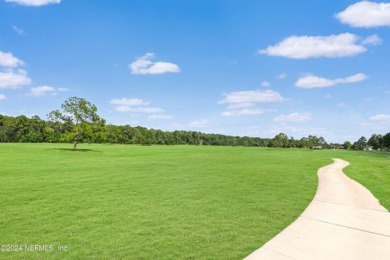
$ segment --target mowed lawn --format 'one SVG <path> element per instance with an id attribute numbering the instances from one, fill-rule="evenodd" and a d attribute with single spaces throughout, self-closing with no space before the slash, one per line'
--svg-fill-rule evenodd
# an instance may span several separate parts
<path id="1" fill-rule="evenodd" d="M 71 152 L 71 144 L 0 144 L 0 245 L 53 245 L 55 250 L 51 252 L 32 251 L 0 252 L 0 259 L 24 258 L 49 259 L 82 259 L 86 258 L 113 259 L 123 258 L 146 259 L 236 259 L 243 258 L 275 235 L 297 218 L 313 198 L 317 187 L 317 168 L 331 163 L 334 156 L 353 161 L 350 169 L 356 171 L 361 165 L 377 167 L 375 171 L 380 182 L 390 184 L 389 172 L 380 172 L 389 169 L 389 160 L 387 154 L 373 156 L 367 153 L 357 153 L 337 151 L 324 151 L 231 147 L 101 145 L 81 144 L 79 152 Z M 381 191 L 385 186 L 378 186 L 380 196 L 389 196 L 389 191 Z M 61 252 L 55 249 L 59 246 L 67 246 L 67 251 Z M 364 175 L 364 171 L 355 175 Z"/>
<path id="2" fill-rule="evenodd" d="M 344 171 L 346 174 L 357 181 L 362 184 L 372 192 L 374 196 L 378 198 L 380 202 L 386 209 L 390 211 L 390 152 L 352 152 L 341 155 L 345 158 L 344 159 L 350 162 L 350 166 L 347 167 Z"/>

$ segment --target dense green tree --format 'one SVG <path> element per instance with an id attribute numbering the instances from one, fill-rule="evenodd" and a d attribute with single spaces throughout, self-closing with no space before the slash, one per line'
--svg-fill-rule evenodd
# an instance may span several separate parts
<path id="1" fill-rule="evenodd" d="M 289 147 L 289 139 L 287 135 L 283 133 L 280 133 L 274 137 L 270 143 L 270 147 L 274 147 L 283 148 Z"/>
<path id="2" fill-rule="evenodd" d="M 73 125 L 73 131 L 67 134 L 68 136 L 73 138 L 74 142 L 73 150 L 76 150 L 80 138 L 90 142 L 92 138 L 93 133 L 92 129 L 92 125 L 104 125 L 105 121 L 98 116 L 97 111 L 97 107 L 88 101 L 83 98 L 75 97 L 69 97 L 61 106 L 62 112 L 59 110 L 54 110 L 47 115 L 50 120 L 64 122 L 62 123 Z"/>
<path id="3" fill-rule="evenodd" d="M 354 150 L 363 150 L 367 149 L 367 140 L 363 135 L 358 141 L 354 142 L 351 148 Z"/>
<path id="4" fill-rule="evenodd" d="M 309 148 L 309 139 L 306 137 L 304 137 L 300 139 L 299 142 L 299 147 L 302 148 L 306 149 Z"/>
<path id="5" fill-rule="evenodd" d="M 383 146 L 385 150 L 390 151 L 390 132 L 388 133 L 387 134 L 383 136 L 382 141 Z"/>
<path id="6" fill-rule="evenodd" d="M 289 147 L 292 148 L 299 147 L 299 141 L 295 140 L 294 137 L 291 136 L 289 142 Z"/>
<path id="7" fill-rule="evenodd" d="M 343 145 L 344 147 L 344 149 L 349 150 L 350 150 L 352 146 L 351 142 L 347 141 L 345 141 Z"/>
<path id="8" fill-rule="evenodd" d="M 379 134 L 373 134 L 367 142 L 368 146 L 372 147 L 372 149 L 379 150 L 383 149 L 384 146 L 383 141 L 383 136 Z"/>

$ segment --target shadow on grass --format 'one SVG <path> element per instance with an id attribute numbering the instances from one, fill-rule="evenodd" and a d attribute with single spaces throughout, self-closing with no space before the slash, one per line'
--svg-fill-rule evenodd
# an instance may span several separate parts
<path id="1" fill-rule="evenodd" d="M 53 148 L 53 150 L 65 151 L 70 152 L 100 152 L 102 151 L 98 151 L 90 149 L 80 149 L 74 150 L 71 148 Z"/>

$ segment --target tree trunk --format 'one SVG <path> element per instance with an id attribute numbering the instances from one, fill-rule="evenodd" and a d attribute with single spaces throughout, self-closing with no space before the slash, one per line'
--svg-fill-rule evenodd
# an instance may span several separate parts
<path id="1" fill-rule="evenodd" d="M 73 151 L 76 151 L 77 150 L 78 138 L 79 137 L 75 136 L 74 141 Z"/>

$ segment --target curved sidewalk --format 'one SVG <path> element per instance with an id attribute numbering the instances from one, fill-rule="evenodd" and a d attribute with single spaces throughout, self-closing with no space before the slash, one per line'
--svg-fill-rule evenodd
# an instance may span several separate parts
<path id="1" fill-rule="evenodd" d="M 342 169 L 350 163 L 339 159 L 335 159 L 333 164 L 320 168 L 318 172 L 319 184 L 316 195 L 313 200 L 299 218 L 275 237 L 245 259 L 333 259 L 390 259 L 390 214 L 366 188 L 344 174 Z"/>

